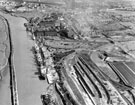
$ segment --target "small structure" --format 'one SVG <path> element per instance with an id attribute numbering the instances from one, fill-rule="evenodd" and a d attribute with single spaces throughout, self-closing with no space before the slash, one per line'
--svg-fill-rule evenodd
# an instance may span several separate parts
<path id="1" fill-rule="evenodd" d="M 49 84 L 51 84 L 58 80 L 58 78 L 59 78 L 57 73 L 55 69 L 54 68 L 50 66 L 48 69 L 47 74 L 47 79 Z"/>
<path id="2" fill-rule="evenodd" d="M 45 36 L 56 36 L 57 34 L 57 32 L 55 31 L 45 31 Z"/>
<path id="3" fill-rule="evenodd" d="M 55 21 L 41 21 L 41 22 L 37 24 L 41 27 L 53 27 L 55 23 Z"/>
<path id="4" fill-rule="evenodd" d="M 42 62 L 42 58 L 40 54 L 38 52 L 37 54 L 37 58 L 39 62 Z"/>
<path id="5" fill-rule="evenodd" d="M 39 47 L 35 42 L 35 48 L 37 52 L 39 51 Z"/>
<path id="6" fill-rule="evenodd" d="M 45 66 L 41 66 L 41 75 L 44 77 L 46 77 L 47 72 L 47 68 Z"/>
<path id="7" fill-rule="evenodd" d="M 53 61 L 51 57 L 50 56 L 47 60 L 46 58 L 46 66 L 50 66 L 53 65 Z"/>
<path id="8" fill-rule="evenodd" d="M 37 31 L 37 29 L 34 33 L 34 36 L 37 37 L 42 37 L 46 34 L 45 33 L 44 31 Z"/>

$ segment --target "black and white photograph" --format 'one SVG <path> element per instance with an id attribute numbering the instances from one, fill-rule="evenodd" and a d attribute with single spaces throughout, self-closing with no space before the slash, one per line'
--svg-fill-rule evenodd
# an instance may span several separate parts
<path id="1" fill-rule="evenodd" d="M 135 105 L 135 0 L 0 0 L 0 105 Z"/>

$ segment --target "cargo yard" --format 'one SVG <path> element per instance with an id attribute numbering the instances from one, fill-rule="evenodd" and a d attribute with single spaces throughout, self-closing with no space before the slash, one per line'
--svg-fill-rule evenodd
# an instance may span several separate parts
<path id="1" fill-rule="evenodd" d="M 88 42 L 90 41 L 84 41 L 79 39 L 75 39 L 75 35 L 71 37 L 71 35 L 67 36 L 66 32 L 69 32 L 70 30 L 66 31 L 67 29 L 62 26 L 61 22 L 59 21 L 61 23 L 56 22 L 57 26 L 52 18 L 55 17 L 56 19 L 57 14 L 52 14 L 51 13 L 50 18 L 45 17 L 45 18 L 40 20 L 36 18 L 32 20 L 29 24 L 25 25 L 28 30 L 29 31 L 34 34 L 31 35 L 33 40 L 35 41 L 37 46 L 35 47 L 38 51 L 37 52 L 38 54 L 40 47 L 43 52 L 44 57 L 40 52 L 40 56 L 36 59 L 40 59 L 37 61 L 40 62 L 42 68 L 40 71 L 42 76 L 46 77 L 48 79 L 48 83 L 50 84 L 54 84 L 56 90 L 60 96 L 61 97 L 63 97 L 60 102 L 61 104 L 62 105 L 65 103 L 76 105 L 98 105 L 119 103 L 121 104 L 128 105 L 134 103 L 135 99 L 134 93 L 131 92 L 134 88 L 134 69 L 129 68 L 129 66 L 125 65 L 127 69 L 123 66 L 120 65 L 125 64 L 127 64 L 126 63 L 118 61 L 115 63 L 107 61 L 108 56 L 109 57 L 118 57 L 122 58 L 122 55 L 116 55 L 104 53 L 105 54 L 97 50 L 102 48 L 102 46 L 106 46 L 109 42 L 110 41 L 100 42 L 94 43 L 94 41 Z M 119 82 L 117 82 L 108 76 L 94 63 L 90 57 L 92 55 L 89 53 L 95 53 L 95 51 L 102 54 L 107 58 L 103 60 L 105 64 L 106 63 L 113 69 L 118 69 L 114 71 L 119 79 Z M 39 28 L 36 29 L 31 25 L 30 27 L 30 24 L 35 21 L 40 23 L 33 23 L 38 25 L 36 27 L 40 27 L 41 24 L 40 21 L 46 25 L 42 26 L 42 30 L 39 31 Z M 65 54 L 67 49 L 71 51 L 64 55 L 59 52 L 60 49 L 64 49 L 63 50 Z M 48 56 L 46 55 L 48 51 L 47 48 L 52 49 L 52 50 Z M 49 57 L 44 63 L 45 56 Z M 42 50 L 44 48 L 46 48 L 46 53 Z M 43 68 L 48 67 L 49 66 L 50 67 L 46 69 L 42 69 Z M 113 97 L 117 97 L 118 101 Z M 49 22 L 48 23 L 48 18 L 51 21 Z M 50 62 L 50 65 L 48 65 L 48 62 Z M 69 97 L 66 97 L 68 93 Z M 61 33 L 61 29 L 62 31 L 64 33 Z M 124 67 L 123 69 L 119 67 Z M 68 92 L 65 93 L 64 90 Z M 31 30 L 34 28 L 35 30 Z M 64 17 L 63 19 L 60 20 L 64 20 Z M 58 100 L 57 97 L 56 100 Z M 127 82 L 129 83 L 124 83 Z"/>

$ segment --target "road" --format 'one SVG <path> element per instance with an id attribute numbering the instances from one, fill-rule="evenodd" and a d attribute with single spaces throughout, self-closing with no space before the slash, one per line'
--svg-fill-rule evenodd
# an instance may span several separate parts
<path id="1" fill-rule="evenodd" d="M 0 12 L 0 15 L 4 16 L 9 22 L 10 27 L 11 31 L 11 35 L 13 46 L 13 51 L 14 49 L 13 56 L 13 62 L 16 74 L 17 85 L 18 95 L 19 105 L 42 105 L 40 97 L 41 93 L 42 95 L 44 91 L 45 92 L 47 85 L 46 81 L 40 81 L 34 73 L 35 71 L 36 73 L 36 68 L 34 65 L 33 58 L 34 58 L 32 53 L 30 50 L 34 43 L 29 39 L 25 30 L 25 28 L 23 25 L 26 21 L 25 19 L 21 18 L 14 17 L 7 14 L 4 14 Z"/>

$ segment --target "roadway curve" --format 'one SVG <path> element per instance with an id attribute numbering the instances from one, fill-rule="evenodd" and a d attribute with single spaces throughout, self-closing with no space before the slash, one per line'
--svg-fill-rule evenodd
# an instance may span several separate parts
<path id="1" fill-rule="evenodd" d="M 27 37 L 27 32 L 26 34 L 25 28 L 23 24 L 28 21 L 25 20 L 25 19 L 17 17 L 14 17 L 8 14 L 3 14 L 5 13 L 0 12 L 0 15 L 4 16 L 8 21 L 9 23 L 11 34 L 12 43 L 13 47 L 13 63 L 16 79 L 17 84 L 16 89 L 17 87 L 18 104 L 21 105 L 42 105 L 41 101 L 40 96 L 45 91 L 47 87 L 47 83 L 44 81 L 39 81 L 39 79 L 34 74 L 35 71 L 36 73 L 36 67 L 34 66 L 33 59 L 34 58 L 32 53 L 30 50 L 32 47 L 34 43 Z"/>

